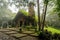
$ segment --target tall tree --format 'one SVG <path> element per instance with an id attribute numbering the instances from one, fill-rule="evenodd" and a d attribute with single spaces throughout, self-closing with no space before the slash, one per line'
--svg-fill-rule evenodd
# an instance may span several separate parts
<path id="1" fill-rule="evenodd" d="M 57 4 L 56 10 L 58 14 L 59 18 L 60 16 L 60 0 L 56 0 L 56 6 Z"/>
<path id="2" fill-rule="evenodd" d="M 48 4 L 48 0 L 44 0 L 44 12 L 43 17 L 42 28 L 42 32 L 44 29 L 45 21 L 47 9 Z"/>
<path id="3" fill-rule="evenodd" d="M 37 11 L 38 9 L 38 20 L 39 32 L 41 30 L 40 27 L 41 29 L 40 18 L 40 9 L 39 4 L 39 0 L 37 0 L 37 4 L 38 8 Z"/>
<path id="4" fill-rule="evenodd" d="M 5 0 L 0 0 L 0 22 L 1 20 L 0 24 L 2 21 L 8 21 L 13 19 L 15 15 L 15 14 L 12 13 L 11 10 L 8 9 L 8 5 L 9 5 L 7 1 Z"/>

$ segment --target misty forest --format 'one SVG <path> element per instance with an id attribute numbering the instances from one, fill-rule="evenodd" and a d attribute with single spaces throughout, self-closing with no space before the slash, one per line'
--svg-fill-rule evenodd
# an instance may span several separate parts
<path id="1" fill-rule="evenodd" d="M 0 0 L 0 40 L 60 40 L 60 0 Z"/>

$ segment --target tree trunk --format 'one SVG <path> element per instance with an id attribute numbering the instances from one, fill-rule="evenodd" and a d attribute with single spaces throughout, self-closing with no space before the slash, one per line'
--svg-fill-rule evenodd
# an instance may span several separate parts
<path id="1" fill-rule="evenodd" d="M 43 17 L 42 28 L 42 32 L 44 29 L 45 21 L 47 9 L 47 5 L 46 3 L 45 8 Z"/>
<path id="2" fill-rule="evenodd" d="M 37 0 L 37 4 L 38 8 L 37 7 L 38 13 L 38 20 L 39 32 L 41 29 L 40 18 L 40 9 L 39 4 L 39 0 Z"/>

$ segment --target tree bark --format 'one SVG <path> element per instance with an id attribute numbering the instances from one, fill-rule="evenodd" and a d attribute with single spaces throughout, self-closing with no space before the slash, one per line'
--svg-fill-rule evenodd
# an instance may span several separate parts
<path id="1" fill-rule="evenodd" d="M 47 9 L 47 5 L 46 3 L 45 8 L 43 17 L 42 28 L 42 32 L 44 29 L 45 21 Z"/>
<path id="2" fill-rule="evenodd" d="M 39 0 L 37 0 L 37 4 L 38 8 L 37 7 L 38 13 L 38 20 L 39 32 L 41 30 L 41 26 L 40 19 L 40 9 L 39 4 Z"/>

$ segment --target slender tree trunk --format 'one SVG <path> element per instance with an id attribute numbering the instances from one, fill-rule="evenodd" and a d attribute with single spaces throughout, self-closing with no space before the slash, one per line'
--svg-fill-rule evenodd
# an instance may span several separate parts
<path id="1" fill-rule="evenodd" d="M 38 8 L 37 7 L 38 11 L 38 20 L 39 32 L 41 29 L 40 18 L 40 9 L 39 4 L 39 0 L 37 0 L 37 4 Z"/>
<path id="2" fill-rule="evenodd" d="M 47 9 L 47 5 L 46 3 L 45 8 L 43 17 L 42 28 L 42 32 L 44 29 L 45 21 Z"/>

